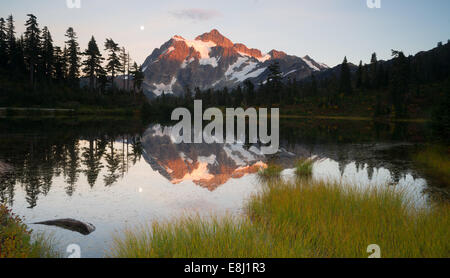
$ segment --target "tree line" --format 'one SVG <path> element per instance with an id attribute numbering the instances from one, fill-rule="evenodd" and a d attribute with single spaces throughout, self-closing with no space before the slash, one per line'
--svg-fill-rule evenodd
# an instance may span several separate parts
<path id="1" fill-rule="evenodd" d="M 120 94 L 124 96 L 132 96 L 134 100 L 142 95 L 141 88 L 143 77 L 142 71 L 136 62 L 132 62 L 130 55 L 124 47 L 120 47 L 112 38 L 107 38 L 104 44 L 104 49 L 107 57 L 103 57 L 96 39 L 92 36 L 85 50 L 81 51 L 77 34 L 73 28 L 69 27 L 65 34 L 66 40 L 63 47 L 54 45 L 51 33 L 47 25 L 40 29 L 36 16 L 28 13 L 25 25 L 25 32 L 17 37 L 14 18 L 11 14 L 5 19 L 0 17 L 0 79 L 3 86 L 0 86 L 0 102 L 7 104 L 21 104 L 25 98 L 30 98 L 46 97 L 60 99 L 65 102 L 74 100 L 83 104 L 89 100 L 81 98 L 88 92 L 91 100 L 93 96 L 98 96 L 96 100 L 102 103 L 108 95 Z M 66 95 L 63 97 L 59 94 L 47 95 L 53 91 L 65 91 Z M 116 79 L 120 74 L 122 78 L 122 85 Z M 70 98 L 70 94 L 79 94 L 74 98 Z M 35 97 L 30 93 L 22 93 L 31 90 Z M 29 103 L 35 104 L 32 99 Z"/>
<path id="2" fill-rule="evenodd" d="M 382 117 L 407 118 L 414 113 L 414 108 L 438 110 L 439 105 L 444 110 L 448 110 L 450 90 L 450 44 L 439 43 L 437 47 L 427 52 L 421 52 L 413 56 L 407 56 L 401 51 L 392 50 L 392 59 L 385 61 L 378 61 L 376 52 L 372 54 L 370 64 L 360 62 L 358 66 L 348 63 L 346 56 L 341 64 L 331 69 L 320 72 L 313 72 L 310 77 L 300 81 L 284 77 L 276 60 L 268 67 L 269 73 L 266 81 L 256 85 L 249 79 L 234 88 L 224 88 L 216 90 L 185 87 L 184 96 L 173 96 L 165 93 L 151 101 L 152 112 L 167 114 L 176 106 L 192 107 L 193 99 L 202 99 L 204 107 L 253 107 L 258 106 L 287 108 L 296 106 L 300 111 L 303 105 L 313 104 L 322 107 L 323 111 L 355 99 L 362 99 L 369 96 L 372 101 L 373 117 Z M 445 104 L 447 108 L 441 106 Z"/>

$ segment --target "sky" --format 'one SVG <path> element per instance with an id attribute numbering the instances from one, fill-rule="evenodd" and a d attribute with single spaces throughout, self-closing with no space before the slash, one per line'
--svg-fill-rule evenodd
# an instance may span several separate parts
<path id="1" fill-rule="evenodd" d="M 435 47 L 439 41 L 447 42 L 450 37 L 450 0 L 368 0 L 381 3 L 379 8 L 370 8 L 366 0 L 228 0 L 224 1 L 210 0 L 156 0 L 80 0 L 81 8 L 69 8 L 68 3 L 78 0 L 1 0 L 0 5 L 0 17 L 7 17 L 10 13 L 15 17 L 17 33 L 23 32 L 27 13 L 32 13 L 37 16 L 40 27 L 48 26 L 51 32 L 56 45 L 62 45 L 64 41 L 64 34 L 68 27 L 73 27 L 78 34 L 81 50 L 85 49 L 92 34 L 102 48 L 105 38 L 112 38 L 118 43 L 128 49 L 133 60 L 141 64 L 150 53 L 177 34 L 189 40 L 212 29 L 217 29 L 235 43 L 240 42 L 251 48 L 257 48 L 266 53 L 273 49 L 281 50 L 289 54 L 302 57 L 308 55 L 317 61 L 333 66 L 340 64 L 345 55 L 351 63 L 357 64 L 361 60 L 367 64 L 373 51 L 377 53 L 379 59 L 390 59 L 391 49 L 401 50 L 408 54 L 412 54 Z"/>

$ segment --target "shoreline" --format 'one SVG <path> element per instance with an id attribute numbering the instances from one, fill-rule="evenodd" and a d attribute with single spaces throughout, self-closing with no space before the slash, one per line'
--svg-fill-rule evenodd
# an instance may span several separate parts
<path id="1" fill-rule="evenodd" d="M 4 107 L 0 107 L 0 119 L 17 118 L 25 118 L 38 116 L 43 118 L 48 117 L 67 117 L 90 116 L 94 115 L 104 117 L 118 116 L 125 117 L 133 117 L 140 113 L 140 111 L 134 109 L 112 108 L 88 107 L 78 109 L 52 108 L 48 108 Z M 331 120 L 360 121 L 392 122 L 426 123 L 431 121 L 431 119 L 425 118 L 410 118 L 412 119 L 404 118 L 395 119 L 389 118 L 380 118 L 360 116 L 350 116 L 328 115 L 293 115 L 281 114 L 279 119 L 308 119 Z"/>

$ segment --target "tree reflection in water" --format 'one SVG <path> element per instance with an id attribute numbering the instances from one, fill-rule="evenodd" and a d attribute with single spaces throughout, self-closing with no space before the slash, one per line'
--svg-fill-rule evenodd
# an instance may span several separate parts
<path id="1" fill-rule="evenodd" d="M 82 175 L 86 177 L 88 183 L 92 189 L 100 181 L 99 177 L 101 170 L 105 168 L 107 172 L 102 181 L 105 186 L 112 186 L 119 178 L 123 177 L 130 167 L 138 162 L 141 158 L 142 151 L 139 137 L 144 128 L 140 125 L 124 130 L 120 133 L 114 130 L 114 124 L 104 126 L 100 123 L 94 127 L 79 126 L 79 128 L 64 125 L 62 129 L 59 123 L 54 123 L 58 128 L 46 126 L 47 131 L 31 130 L 40 126 L 34 123 L 31 129 L 26 129 L 28 122 L 19 128 L 12 123 L 6 124 L 2 122 L 0 126 L 5 131 L 4 136 L 0 136 L 0 159 L 7 161 L 15 170 L 0 176 L 0 202 L 13 206 L 14 200 L 15 187 L 19 186 L 24 189 L 29 208 L 35 208 L 40 195 L 45 196 L 51 192 L 53 179 L 61 176 L 65 182 L 65 192 L 71 197 L 77 190 L 76 185 Z"/>

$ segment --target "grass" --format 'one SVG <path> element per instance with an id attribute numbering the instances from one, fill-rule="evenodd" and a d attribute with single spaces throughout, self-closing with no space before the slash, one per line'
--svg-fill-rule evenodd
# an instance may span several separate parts
<path id="1" fill-rule="evenodd" d="M 312 175 L 314 160 L 310 159 L 301 159 L 299 160 L 298 160 L 295 166 L 295 172 L 296 176 L 300 178 L 307 177 L 311 177 Z"/>
<path id="2" fill-rule="evenodd" d="M 281 173 L 283 169 L 281 166 L 274 164 L 269 164 L 267 168 L 261 169 L 258 173 L 258 177 L 260 181 L 265 182 L 266 182 L 280 178 Z"/>
<path id="3" fill-rule="evenodd" d="M 267 184 L 263 192 L 253 197 L 247 204 L 245 217 L 236 219 L 231 217 L 208 219 L 196 217 L 165 223 L 155 223 L 149 228 L 142 227 L 136 231 L 127 230 L 123 236 L 116 237 L 110 253 L 110 257 L 157 258 L 308 258 L 355 257 L 368 258 L 367 247 L 372 244 L 380 245 L 382 257 L 409 258 L 450 257 L 450 240 L 448 236 L 450 221 L 448 204 L 436 206 L 430 209 L 416 208 L 406 201 L 402 193 L 391 189 L 372 189 L 362 190 L 355 187 L 312 181 L 308 179 L 299 179 L 293 184 L 275 180 Z"/>
<path id="4" fill-rule="evenodd" d="M 114 246 L 109 255 L 110 257 L 131 258 L 212 258 L 218 257 L 227 258 L 249 258 L 263 256 L 268 257 L 272 254 L 273 242 L 265 237 L 267 236 L 256 226 L 247 219 L 233 219 L 232 217 L 216 218 L 206 220 L 199 217 L 193 217 L 178 220 L 173 222 L 165 223 L 155 223 L 150 227 L 140 227 L 137 232 L 129 230 L 125 231 L 125 236 L 120 238 L 115 238 Z"/>
<path id="5" fill-rule="evenodd" d="M 18 216 L 16 216 L 8 209 L 4 206 L 0 204 L 0 258 L 50 258 L 59 257 L 59 255 L 52 246 L 54 245 L 51 238 L 47 237 L 42 234 L 32 234 L 32 230 L 27 227 Z"/>
<path id="6" fill-rule="evenodd" d="M 415 161 L 424 167 L 425 171 L 430 175 L 439 180 L 446 186 L 450 186 L 450 150 L 448 147 L 440 146 L 430 146 L 416 154 L 414 158 Z"/>

